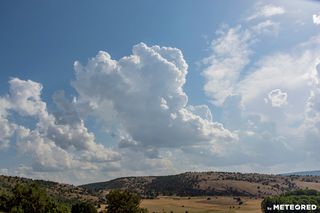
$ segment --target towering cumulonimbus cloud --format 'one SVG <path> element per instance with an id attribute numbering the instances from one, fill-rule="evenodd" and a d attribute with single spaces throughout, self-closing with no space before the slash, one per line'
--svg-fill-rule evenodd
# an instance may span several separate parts
<path id="1" fill-rule="evenodd" d="M 235 136 L 229 131 L 224 128 L 222 124 L 212 121 L 212 116 L 208 106 L 187 106 L 188 98 L 182 88 L 186 81 L 187 65 L 180 50 L 175 48 L 154 46 L 150 47 L 143 43 L 133 46 L 133 54 L 122 58 L 117 61 L 112 59 L 108 53 L 100 51 L 97 56 L 89 60 L 88 64 L 83 66 L 78 62 L 75 63 L 75 73 L 76 79 L 72 84 L 79 95 L 79 101 L 85 102 L 94 107 L 96 112 L 102 111 L 98 116 L 106 121 L 118 124 L 115 131 L 120 141 L 120 147 L 140 147 L 140 150 L 155 149 L 163 147 L 177 147 L 186 146 L 199 143 L 210 143 L 218 139 L 225 140 L 232 140 Z"/>

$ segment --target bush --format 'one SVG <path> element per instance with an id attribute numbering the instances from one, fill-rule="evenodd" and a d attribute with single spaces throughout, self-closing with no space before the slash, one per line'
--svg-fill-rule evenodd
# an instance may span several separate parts
<path id="1" fill-rule="evenodd" d="M 90 203 L 82 202 L 80 203 L 78 203 L 72 206 L 72 208 L 71 212 L 74 213 L 97 213 L 97 211 L 94 205 Z"/>
<path id="2" fill-rule="evenodd" d="M 107 195 L 106 196 L 108 208 L 107 212 L 110 213 L 129 213 L 127 212 L 134 213 L 146 213 L 147 211 L 148 210 L 139 207 L 141 201 L 141 197 L 137 194 L 129 191 L 127 190 L 113 190 Z"/>

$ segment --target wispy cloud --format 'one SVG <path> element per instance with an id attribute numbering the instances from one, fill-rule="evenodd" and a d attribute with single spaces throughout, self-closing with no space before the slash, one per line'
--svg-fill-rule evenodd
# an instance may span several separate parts
<path id="1" fill-rule="evenodd" d="M 269 35 L 273 36 L 278 34 L 279 30 L 279 24 L 270 20 L 266 20 L 249 26 L 250 27 L 242 27 L 241 25 L 234 27 L 225 26 L 217 32 L 218 37 L 211 42 L 211 48 L 212 52 L 211 55 L 203 60 L 206 67 L 201 74 L 205 77 L 206 82 L 204 86 L 204 90 L 207 96 L 211 98 L 212 102 L 217 106 L 221 106 L 226 98 L 231 95 L 235 94 L 235 86 L 239 80 L 240 76 L 244 69 L 250 62 L 250 58 L 253 52 L 252 47 L 259 40 L 259 36 L 264 35 Z"/>
<path id="2" fill-rule="evenodd" d="M 220 32 L 219 37 L 213 41 L 211 45 L 212 51 L 212 55 L 204 60 L 205 64 L 209 66 L 202 73 L 206 80 L 206 85 L 205 83 L 204 89 L 206 93 L 212 100 L 214 104 L 218 105 L 222 105 L 226 98 L 234 93 L 234 86 L 239 79 L 240 73 L 245 66 L 249 63 L 249 58 L 252 52 L 250 48 L 250 43 L 252 39 L 252 33 L 246 30 L 242 30 L 240 26 L 234 28 L 230 28 L 225 31 Z"/>
<path id="3" fill-rule="evenodd" d="M 282 7 L 269 4 L 270 5 L 261 5 L 257 6 L 253 14 L 246 18 L 247 21 L 250 21 L 259 18 L 266 18 L 278 15 L 281 15 L 285 13 L 286 12 L 284 8 Z"/>

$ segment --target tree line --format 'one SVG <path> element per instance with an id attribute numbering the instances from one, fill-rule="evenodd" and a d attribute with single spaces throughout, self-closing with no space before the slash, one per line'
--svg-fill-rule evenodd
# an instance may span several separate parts
<path id="1" fill-rule="evenodd" d="M 96 209 L 93 204 L 79 201 L 73 204 L 65 202 L 65 203 L 57 201 L 57 200 L 47 194 L 45 189 L 34 183 L 19 183 L 10 189 L 0 193 L 0 211 L 12 213 L 97 213 Z"/>
<path id="2" fill-rule="evenodd" d="M 47 194 L 45 189 L 34 183 L 18 183 L 13 187 L 9 190 L 4 191 L 0 192 L 0 212 L 17 213 L 97 213 L 97 209 L 92 203 L 80 201 L 74 202 L 63 202 L 59 201 L 52 197 Z M 106 196 L 106 205 L 109 207 L 103 212 L 112 213 L 148 213 L 147 209 L 140 208 L 141 197 L 137 194 L 126 190 L 113 190 L 108 194 Z"/>
<path id="3" fill-rule="evenodd" d="M 301 189 L 289 192 L 276 196 L 265 197 L 261 204 L 261 208 L 263 212 L 277 213 L 278 212 L 284 213 L 289 212 L 293 212 L 293 211 L 289 209 L 281 210 L 277 209 L 273 209 L 273 205 L 290 204 L 299 205 L 312 204 L 317 206 L 316 210 L 300 210 L 297 212 L 304 213 L 311 212 L 316 213 L 320 213 L 320 192 L 316 191 L 317 190 L 305 189 Z"/>

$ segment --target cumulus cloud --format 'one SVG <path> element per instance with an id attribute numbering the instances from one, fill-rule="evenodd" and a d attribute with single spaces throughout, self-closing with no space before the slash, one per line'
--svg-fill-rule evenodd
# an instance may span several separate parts
<path id="1" fill-rule="evenodd" d="M 46 111 L 46 105 L 41 99 L 40 94 L 41 96 L 42 85 L 38 83 L 34 82 L 30 80 L 25 81 L 17 78 L 14 78 L 9 81 L 10 87 L 10 101 L 12 109 L 19 113 L 22 116 L 46 116 L 47 112 Z"/>
<path id="2" fill-rule="evenodd" d="M 17 147 L 20 153 L 28 154 L 32 154 L 33 166 L 34 171 L 61 171 L 75 167 L 76 161 L 67 151 L 55 145 L 54 141 L 47 140 L 47 138 L 42 136 L 38 131 L 32 131 L 28 129 L 24 128 L 20 128 L 17 132 Z"/>
<path id="3" fill-rule="evenodd" d="M 10 138 L 11 138 L 16 128 L 16 125 L 10 122 L 7 117 L 8 115 L 7 109 L 10 107 L 10 103 L 9 102 L 6 98 L 0 97 L 0 150 L 4 149 L 8 147 L 9 147 Z"/>
<path id="4" fill-rule="evenodd" d="M 284 8 L 282 7 L 269 4 L 267 5 L 258 5 L 256 8 L 254 13 L 245 19 L 248 21 L 250 21 L 259 18 L 266 18 L 271 17 L 277 15 L 281 15 L 285 13 L 286 12 Z"/>
<path id="5" fill-rule="evenodd" d="M 125 170 L 141 175 L 146 170 L 159 174 L 164 172 L 173 171 L 175 167 L 170 159 L 163 155 L 163 150 L 170 149 L 179 149 L 183 147 L 207 145 L 213 149 L 218 142 L 238 140 L 236 134 L 224 128 L 222 124 L 214 121 L 209 107 L 205 105 L 188 105 L 188 97 L 183 90 L 186 81 L 187 65 L 180 50 L 175 48 L 154 46 L 150 47 L 142 43 L 133 47 L 133 54 L 122 58 L 117 61 L 112 59 L 108 53 L 101 51 L 84 66 L 77 62 L 75 64 L 75 80 L 71 83 L 79 94 L 70 101 L 63 91 L 56 91 L 52 97 L 55 106 L 53 113 L 49 112 L 47 104 L 41 97 L 43 86 L 39 83 L 29 80 L 23 80 L 13 77 L 9 82 L 9 93 L 0 98 L 0 119 L 3 133 L 0 137 L 2 147 L 13 146 L 25 159 L 20 170 L 22 175 L 48 179 L 47 172 L 54 172 L 50 179 L 61 180 L 58 175 L 64 173 L 78 179 L 89 178 L 81 172 L 100 171 L 98 176 L 106 172 L 119 175 Z M 103 124 L 103 129 L 118 142 L 118 147 L 110 148 L 96 142 L 96 137 L 85 125 L 85 119 L 90 115 Z M 30 122 L 20 122 L 21 118 Z M 15 171 L 10 170 L 9 173 L 15 175 Z"/>
<path id="6" fill-rule="evenodd" d="M 1 124 L 3 133 L 1 137 L 2 144 L 8 146 L 13 135 L 16 135 L 14 140 L 18 151 L 23 154 L 32 158 L 32 166 L 35 171 L 55 171 L 67 169 L 93 167 L 89 162 L 102 162 L 115 161 L 119 160 L 119 154 L 96 143 L 94 135 L 88 131 L 83 122 L 77 115 L 72 107 L 72 104 L 67 102 L 62 93 L 57 93 L 54 98 L 59 110 L 59 115 L 63 115 L 63 119 L 58 119 L 52 114 L 48 112 L 46 104 L 41 98 L 42 85 L 30 80 L 26 81 L 14 78 L 9 81 L 10 87 L 8 96 L 1 97 L 0 102 L 3 107 L 1 111 Z M 34 127 L 26 126 L 13 122 L 17 116 L 33 119 L 37 122 Z M 12 119 L 6 116 L 11 112 L 18 114 L 12 115 Z"/>
<path id="7" fill-rule="evenodd" d="M 317 25 L 320 25 L 320 15 L 313 14 L 315 15 L 311 16 L 313 17 L 313 23 Z"/>
<path id="8" fill-rule="evenodd" d="M 281 107 L 287 104 L 287 93 L 285 92 L 283 92 L 279 89 L 275 89 L 271 91 L 268 94 L 268 99 L 266 100 L 267 104 L 269 100 L 270 102 L 273 108 L 274 107 Z"/>
<path id="9" fill-rule="evenodd" d="M 188 98 L 183 89 L 188 67 L 180 50 L 175 48 L 154 46 L 150 47 L 143 43 L 133 46 L 133 54 L 114 61 L 108 53 L 100 51 L 97 56 L 89 60 L 88 64 L 84 66 L 77 62 L 75 64 L 75 73 L 76 79 L 72 84 L 79 95 L 79 101 L 85 102 L 89 105 L 94 106 L 93 114 L 106 121 L 115 124 L 112 128 L 108 127 L 110 131 L 114 131 L 119 141 L 120 148 L 127 147 L 140 147 L 136 150 L 144 151 L 148 155 L 156 157 L 158 148 L 172 147 L 174 148 L 191 145 L 197 143 L 208 143 L 217 140 L 232 140 L 234 136 L 231 132 L 227 130 L 219 123 L 212 121 L 212 116 L 210 111 L 207 106 L 191 106 L 187 104 Z"/>

